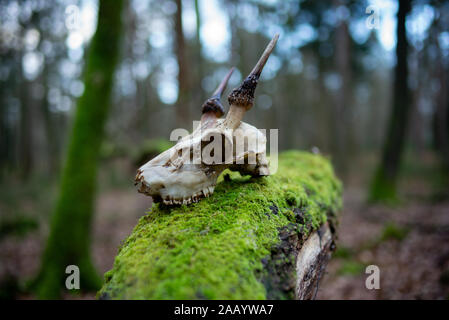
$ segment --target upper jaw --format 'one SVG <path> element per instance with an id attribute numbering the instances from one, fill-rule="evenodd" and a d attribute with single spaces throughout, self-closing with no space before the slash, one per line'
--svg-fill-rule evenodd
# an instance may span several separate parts
<path id="1" fill-rule="evenodd" d="M 163 195 L 161 196 L 162 202 L 166 205 L 180 205 L 184 204 L 188 205 L 189 204 L 198 202 L 199 200 L 203 198 L 208 197 L 214 192 L 215 185 L 211 185 L 209 186 L 205 186 L 202 188 L 194 192 L 189 192 L 188 194 L 182 195 L 179 194 L 175 196 L 172 196 L 168 194 L 164 196 Z"/>
<path id="2" fill-rule="evenodd" d="M 211 180 L 196 184 L 195 189 L 179 183 L 169 184 L 162 189 L 158 190 L 152 190 L 150 186 L 145 179 L 145 175 L 142 170 L 138 170 L 135 180 L 135 184 L 138 188 L 138 192 L 139 192 L 152 197 L 154 202 L 162 202 L 167 205 L 178 205 L 194 203 L 203 198 L 208 197 L 214 192 L 215 184 L 215 180 Z"/>

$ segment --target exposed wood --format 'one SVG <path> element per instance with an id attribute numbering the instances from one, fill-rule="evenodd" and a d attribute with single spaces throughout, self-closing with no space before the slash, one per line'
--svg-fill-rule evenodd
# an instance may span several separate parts
<path id="1" fill-rule="evenodd" d="M 296 299 L 302 300 L 309 299 L 314 299 L 316 295 L 320 281 L 323 275 L 328 261 L 335 246 L 334 245 L 335 235 L 331 231 L 327 223 L 318 230 L 312 233 L 299 250 L 296 262 L 296 289 L 295 291 Z"/>

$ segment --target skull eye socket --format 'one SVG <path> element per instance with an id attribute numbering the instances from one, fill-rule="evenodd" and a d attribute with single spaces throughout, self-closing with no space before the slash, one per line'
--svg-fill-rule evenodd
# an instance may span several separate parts
<path id="1" fill-rule="evenodd" d="M 189 159 L 190 163 L 194 163 L 194 147 L 192 146 L 190 146 L 189 153 Z"/>
<path id="2" fill-rule="evenodd" d="M 193 146 L 189 146 L 191 147 L 180 148 L 182 149 L 176 149 L 169 161 L 168 160 L 167 166 L 174 165 L 175 167 L 179 167 L 185 164 L 190 164 L 195 163 L 194 160 L 194 155 L 195 155 Z"/>
<path id="3" fill-rule="evenodd" d="M 201 157 L 202 163 L 207 164 L 205 165 L 232 163 L 233 145 L 232 140 L 226 137 L 223 133 L 217 132 L 212 132 L 203 137 L 201 144 Z"/>
<path id="4" fill-rule="evenodd" d="M 165 185 L 161 182 L 159 183 L 155 183 L 151 184 L 150 188 L 156 190 L 164 189 L 165 187 Z"/>

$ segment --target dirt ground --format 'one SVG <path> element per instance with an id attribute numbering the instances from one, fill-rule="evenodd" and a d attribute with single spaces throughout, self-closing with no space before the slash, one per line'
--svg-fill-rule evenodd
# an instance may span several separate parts
<path id="1" fill-rule="evenodd" d="M 410 193 L 400 206 L 393 208 L 381 206 L 366 206 L 364 189 L 349 185 L 345 187 L 344 204 L 338 235 L 337 251 L 330 262 L 319 287 L 317 299 L 449 299 L 449 201 L 431 202 L 422 194 Z M 103 273 L 111 268 L 120 243 L 129 235 L 139 218 L 151 205 L 151 199 L 136 193 L 134 189 L 113 188 L 101 192 L 98 198 L 93 234 L 93 257 L 99 272 Z M 40 223 L 39 229 L 20 237 L 12 236 L 0 238 L 0 285 L 12 292 L 19 292 L 23 285 L 37 272 L 44 236 L 48 232 L 46 223 Z M 365 286 L 366 275 L 365 268 L 369 265 L 377 265 L 380 270 L 380 290 L 368 290 Z M 34 298 L 20 292 L 15 298 Z M 77 298 L 94 299 L 94 293 Z M 421 185 L 418 189 L 422 191 L 426 188 Z M 74 299 L 73 295 L 65 298 Z"/>
<path id="2" fill-rule="evenodd" d="M 410 201 L 404 206 L 395 209 L 378 206 L 366 206 L 360 200 L 360 194 L 351 190 L 345 193 L 345 206 L 338 234 L 337 252 L 329 264 L 317 295 L 317 299 L 449 299 L 449 293 L 449 202 L 435 203 L 414 203 Z M 380 273 L 380 289 L 368 290 L 365 286 L 366 279 L 369 275 L 364 272 L 367 265 L 375 265 L 379 267 Z"/>

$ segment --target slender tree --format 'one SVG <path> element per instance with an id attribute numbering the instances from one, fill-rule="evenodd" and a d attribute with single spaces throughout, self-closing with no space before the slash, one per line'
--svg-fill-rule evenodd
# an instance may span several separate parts
<path id="1" fill-rule="evenodd" d="M 374 180 L 371 187 L 370 200 L 376 202 L 390 202 L 396 200 L 396 183 L 400 165 L 410 114 L 410 95 L 407 82 L 408 78 L 408 64 L 407 60 L 408 52 L 408 44 L 406 34 L 406 17 L 411 8 L 410 1 L 406 0 L 399 0 L 399 6 L 397 14 L 397 28 L 396 65 L 394 71 L 393 103 L 382 155 L 381 162 L 375 174 Z"/>
<path id="2" fill-rule="evenodd" d="M 200 7 L 199 0 L 194 0 L 195 9 L 196 23 L 196 34 L 195 43 L 196 67 L 196 79 L 194 83 L 201 84 L 203 77 L 204 72 L 203 67 L 204 62 L 202 56 L 202 46 L 200 33 L 202 20 L 201 19 Z M 205 99 L 204 90 L 202 90 L 202 86 L 199 86 L 198 90 L 196 90 L 197 94 L 194 101 L 202 101 Z"/>
<path id="3" fill-rule="evenodd" d="M 90 252 L 90 238 L 91 224 L 93 213 L 98 154 L 103 135 L 103 130 L 109 109 L 113 77 L 119 54 L 119 36 L 121 32 L 121 13 L 123 4 L 122 0 L 117 1 L 99 0 L 98 26 L 87 55 L 86 68 L 84 76 L 85 92 L 78 102 L 74 123 L 62 175 L 60 192 L 52 218 L 49 238 L 43 255 L 41 268 L 34 285 L 39 298 L 57 298 L 65 284 L 66 277 L 65 270 L 68 265 L 77 265 L 80 272 L 80 289 L 84 291 L 95 290 L 99 288 L 101 282 L 91 261 Z"/>
<path id="4" fill-rule="evenodd" d="M 31 93 L 31 87 L 32 83 L 24 79 L 19 86 L 20 98 L 20 123 L 19 146 L 19 158 L 20 176 L 22 180 L 27 180 L 32 172 L 34 164 L 34 155 L 32 151 L 34 143 L 33 130 L 34 124 L 32 120 L 32 115 L 33 111 L 31 107 L 33 100 Z"/>
<path id="5" fill-rule="evenodd" d="M 348 154 L 351 149 L 352 137 L 350 130 L 351 124 L 350 96 L 351 96 L 350 88 L 351 74 L 351 38 L 349 34 L 349 30 L 347 21 L 342 19 L 338 24 L 335 31 L 335 63 L 338 74 L 340 76 L 341 86 L 335 97 L 335 102 L 333 110 L 334 122 L 333 120 L 334 129 L 332 132 L 333 151 L 337 167 L 341 173 L 346 173 L 347 167 Z M 335 1 L 337 7 L 343 4 L 341 1 Z"/>
<path id="6" fill-rule="evenodd" d="M 441 14 L 434 22 L 431 28 L 429 37 L 437 49 L 438 55 L 435 61 L 436 69 L 436 76 L 439 80 L 440 86 L 435 102 L 436 106 L 433 118 L 433 132 L 434 144 L 441 157 L 444 173 L 449 173 L 449 90 L 449 75 L 448 77 L 449 69 L 448 61 L 446 61 L 438 40 L 438 35 L 445 29 L 442 27 Z M 447 181 L 446 176 L 444 180 Z"/>
<path id="7" fill-rule="evenodd" d="M 176 122 L 179 127 L 186 127 L 188 123 L 189 115 L 190 86 L 187 56 L 187 49 L 182 24 L 182 0 L 176 0 L 177 10 L 174 17 L 175 21 L 175 49 L 178 65 L 178 99 L 176 105 L 177 108 L 176 113 Z"/>

